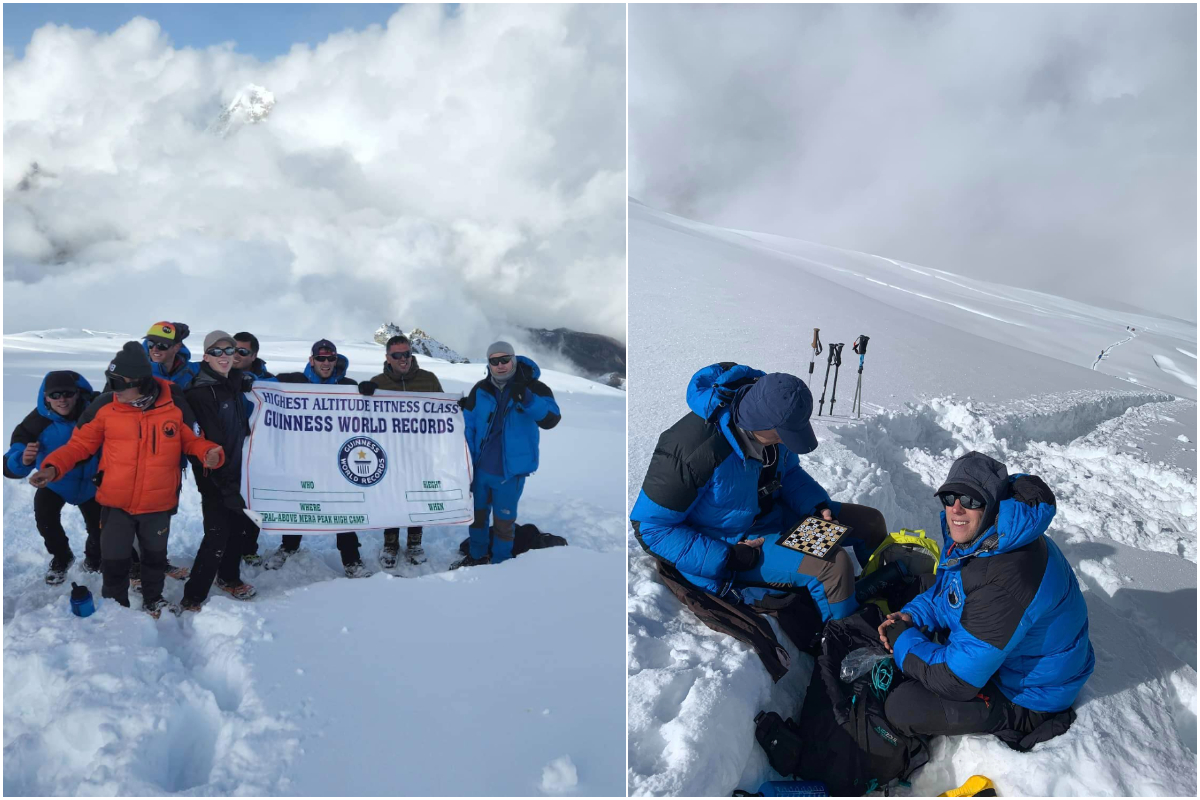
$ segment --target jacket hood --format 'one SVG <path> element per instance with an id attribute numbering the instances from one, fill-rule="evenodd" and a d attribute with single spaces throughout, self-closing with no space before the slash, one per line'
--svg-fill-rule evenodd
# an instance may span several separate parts
<path id="1" fill-rule="evenodd" d="M 228 384 L 232 386 L 240 386 L 241 377 L 242 371 L 236 368 L 232 368 L 228 376 L 223 377 L 209 366 L 208 362 L 201 362 L 196 376 L 191 385 L 192 387 L 203 386 L 213 384 Z"/>
<path id="2" fill-rule="evenodd" d="M 516 356 L 516 360 L 519 369 L 521 364 L 529 367 L 531 374 L 531 379 L 536 380 L 540 379 L 541 372 L 537 364 L 529 358 L 525 356 Z M 491 376 L 490 367 L 485 363 L 485 381 L 490 380 Z"/>
<path id="3" fill-rule="evenodd" d="M 1041 502 L 1029 504 L 1011 496 L 1011 485 L 1023 475 L 1016 475 L 1006 478 L 1004 489 L 1006 497 L 997 504 L 997 511 L 992 524 L 967 545 L 956 545 L 951 557 L 960 559 L 974 555 L 996 555 L 1024 547 L 1046 533 L 1056 513 L 1056 507 L 1053 503 Z M 948 563 L 948 555 L 953 541 L 949 534 L 945 511 L 940 514 L 943 539 L 943 563 Z"/>
<path id="4" fill-rule="evenodd" d="M 723 416 L 728 416 L 739 391 L 744 392 L 756 380 L 767 373 L 743 365 L 719 363 L 703 368 L 695 373 L 690 380 L 687 387 L 686 396 L 689 409 L 707 421 L 712 422 Z"/>
<path id="5" fill-rule="evenodd" d="M 190 358 L 191 354 L 187 346 L 182 344 L 176 356 L 176 361 L 180 366 L 180 370 L 185 369 L 191 364 Z M 151 361 L 152 373 L 157 377 L 168 377 L 167 373 L 163 371 L 162 364 Z M 149 340 L 143 340 L 142 344 L 148 358 L 150 349 Z M 177 374 L 173 370 L 172 375 Z"/>
<path id="6" fill-rule="evenodd" d="M 43 377 L 38 390 L 35 406 L 41 416 L 52 421 L 72 422 L 71 418 L 66 418 L 51 410 L 45 396 L 46 377 Z M 72 371 L 76 378 L 75 385 L 85 394 L 91 396 L 95 394 L 89 382 L 81 375 Z M 81 395 L 77 400 L 73 415 L 76 420 L 89 401 L 91 400 Z"/>
<path id="7" fill-rule="evenodd" d="M 260 376 L 266 372 L 267 366 L 266 362 L 262 359 L 256 357 L 250 366 L 249 372 L 256 376 Z"/>
<path id="8" fill-rule="evenodd" d="M 311 383 L 318 384 L 332 384 L 336 383 L 345 376 L 348 370 L 348 358 L 344 355 L 338 353 L 334 369 L 331 375 L 328 379 L 322 379 L 315 371 L 312 364 L 306 364 L 304 371 L 304 375 Z"/>

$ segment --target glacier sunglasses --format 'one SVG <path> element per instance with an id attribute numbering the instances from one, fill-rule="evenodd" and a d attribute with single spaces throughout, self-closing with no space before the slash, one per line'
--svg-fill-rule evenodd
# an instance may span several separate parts
<path id="1" fill-rule="evenodd" d="M 388 354 L 389 359 L 398 360 L 410 359 L 413 355 L 411 350 L 407 350 L 405 351 L 395 351 Z"/>
<path id="2" fill-rule="evenodd" d="M 984 508 L 985 503 L 967 495 L 950 492 L 942 492 L 938 496 L 944 506 L 948 508 L 953 506 L 956 500 L 960 502 L 963 508 L 973 510 Z"/>
<path id="3" fill-rule="evenodd" d="M 169 344 L 160 342 L 150 341 L 148 344 L 149 348 L 160 351 L 166 351 L 170 349 L 175 344 Z"/>
<path id="4" fill-rule="evenodd" d="M 487 360 L 492 366 L 496 366 L 506 364 L 512 360 L 513 356 L 499 356 L 495 357 L 491 357 Z"/>
<path id="5" fill-rule="evenodd" d="M 47 393 L 46 397 L 52 400 L 67 399 L 76 397 L 79 392 L 72 390 L 61 390 Z"/>

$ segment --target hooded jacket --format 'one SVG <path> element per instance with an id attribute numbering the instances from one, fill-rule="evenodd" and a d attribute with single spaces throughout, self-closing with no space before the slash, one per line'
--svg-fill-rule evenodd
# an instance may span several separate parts
<path id="1" fill-rule="evenodd" d="M 798 457 L 781 444 L 767 447 L 762 461 L 746 456 L 731 423 L 731 406 L 764 372 L 726 361 L 704 368 L 693 374 L 686 391 L 690 412 L 660 436 L 630 518 L 637 540 L 649 553 L 673 565 L 686 579 L 698 587 L 722 596 L 731 587 L 733 573 L 728 564 L 733 546 L 744 539 L 781 532 L 784 526 L 812 513 L 823 503 L 837 516 L 842 507 L 799 465 Z"/>
<path id="2" fill-rule="evenodd" d="M 561 413 L 550 389 L 539 380 L 541 372 L 536 363 L 524 356 L 516 356 L 517 371 L 505 396 L 504 407 L 498 409 L 501 393 L 490 379 L 490 373 L 477 383 L 460 403 L 463 409 L 467 443 L 473 462 L 478 461 L 485 441 L 498 416 L 503 416 L 502 440 L 504 479 L 531 474 L 537 470 L 539 462 L 539 429 L 553 429 L 561 419 Z"/>
<path id="3" fill-rule="evenodd" d="M 374 383 L 379 389 L 399 391 L 418 392 L 442 392 L 443 390 L 439 380 L 434 373 L 420 368 L 415 354 L 412 358 L 411 370 L 409 374 L 403 374 L 394 370 L 390 361 L 385 361 L 383 372 L 371 378 L 370 382 Z"/>
<path id="4" fill-rule="evenodd" d="M 172 365 L 170 375 L 165 372 L 162 364 L 151 360 L 152 376 L 169 381 L 177 385 L 182 389 L 186 389 L 194 379 L 199 370 L 199 363 L 190 361 L 190 352 L 186 345 L 181 345 Z M 143 346 L 149 358 L 150 348 L 149 340 L 143 340 Z"/>
<path id="5" fill-rule="evenodd" d="M 324 379 L 319 376 L 311 363 L 306 365 L 305 369 L 301 372 L 282 373 L 271 377 L 260 379 L 266 382 L 299 383 L 304 383 L 334 385 L 358 385 L 354 380 L 345 376 L 348 370 L 348 358 L 338 353 L 333 372 L 328 379 Z"/>
<path id="6" fill-rule="evenodd" d="M 70 416 L 63 417 L 51 409 L 45 395 L 46 378 L 44 378 L 38 390 L 36 406 L 17 427 L 13 432 L 4 461 L 4 476 L 11 478 L 24 478 L 43 465 L 46 457 L 69 440 L 75 428 L 75 424 L 96 395 L 88 381 L 76 372 L 75 386 L 81 391 Z M 59 480 L 47 486 L 71 504 L 78 505 L 92 499 L 97 494 L 92 479 L 98 468 L 99 456 L 93 456 L 71 470 Z M 40 445 L 34 465 L 25 465 L 21 460 L 26 444 L 37 441 Z"/>
<path id="7" fill-rule="evenodd" d="M 990 679 L 1016 705 L 1051 714 L 1069 708 L 1096 665 L 1089 637 L 1087 608 L 1071 566 L 1051 538 L 1045 534 L 1057 510 L 1053 494 L 1039 478 L 1026 475 L 1007 476 L 1004 466 L 984 455 L 973 452 L 956 463 L 947 482 L 969 486 L 985 498 L 984 530 L 969 544 L 958 545 L 950 538 L 944 511 L 941 518 L 944 547 L 935 585 L 901 609 L 912 617 L 913 626 L 896 637 L 894 659 L 903 672 L 947 700 L 971 700 Z M 920 627 L 946 632 L 945 645 L 934 643 Z"/>
<path id="8" fill-rule="evenodd" d="M 203 437 L 192 413 L 178 388 L 165 379 L 155 378 L 158 394 L 149 408 L 141 409 L 117 401 L 111 392 L 102 393 L 84 412 L 69 441 L 45 458 L 42 467 L 55 466 L 59 476 L 65 476 L 80 463 L 90 459 L 103 447 L 99 463 L 102 481 L 95 497 L 101 505 L 121 509 L 132 515 L 173 510 L 177 505 L 181 482 L 180 460 L 186 455 L 201 458 L 216 445 Z"/>
<path id="9" fill-rule="evenodd" d="M 188 403 L 207 438 L 223 447 L 225 455 L 225 464 L 217 469 L 206 470 L 198 458 L 191 458 L 197 488 L 204 496 L 218 496 L 227 507 L 240 509 L 244 507 L 241 496 L 241 480 L 242 453 L 245 438 L 249 433 L 248 417 L 242 393 L 249 378 L 245 378 L 241 370 L 231 369 L 228 377 L 223 377 L 206 363 L 202 363 L 199 373 L 185 394 Z"/>

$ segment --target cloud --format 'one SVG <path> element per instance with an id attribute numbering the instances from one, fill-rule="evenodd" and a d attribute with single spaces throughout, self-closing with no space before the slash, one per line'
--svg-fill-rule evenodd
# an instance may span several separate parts
<path id="1" fill-rule="evenodd" d="M 267 63 L 236 52 L 231 45 L 177 50 L 154 21 L 137 17 L 110 35 L 48 24 L 36 32 L 22 60 L 7 52 L 4 74 L 5 330 L 77 325 L 133 330 L 162 318 L 186 321 L 195 328 L 251 329 L 283 335 L 368 338 L 382 320 L 422 328 L 468 356 L 514 325 L 575 328 L 625 338 L 624 202 L 624 8 L 617 6 L 466 6 L 450 17 L 437 6 L 403 6 L 384 26 L 336 34 L 314 47 L 302 45 Z M 267 120 L 218 137 L 209 128 L 228 103 L 249 83 L 268 88 L 277 101 Z"/>
<path id="2" fill-rule="evenodd" d="M 1196 320 L 1196 10 L 1194 6 L 1086 5 L 777 6 L 630 6 L 630 189 L 633 196 L 655 207 L 729 227 L 759 230 L 854 249 L 1117 307 L 1126 303 Z"/>

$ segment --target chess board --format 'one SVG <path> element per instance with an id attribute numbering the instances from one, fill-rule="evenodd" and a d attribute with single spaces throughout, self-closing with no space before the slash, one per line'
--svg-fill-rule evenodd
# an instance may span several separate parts
<path id="1" fill-rule="evenodd" d="M 851 527 L 835 522 L 830 522 L 818 517 L 810 516 L 797 523 L 788 533 L 777 540 L 777 544 L 786 548 L 809 555 L 825 558 L 830 557 L 831 552 L 843 537 L 851 531 Z"/>

